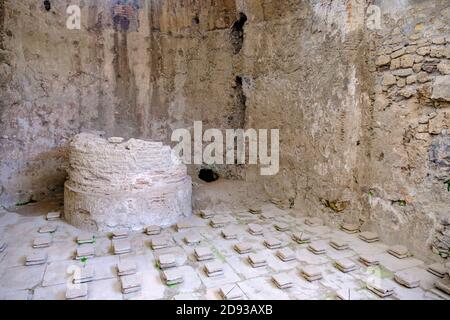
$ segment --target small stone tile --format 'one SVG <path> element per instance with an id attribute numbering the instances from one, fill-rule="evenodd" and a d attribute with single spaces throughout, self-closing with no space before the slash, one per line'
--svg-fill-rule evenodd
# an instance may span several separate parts
<path id="1" fill-rule="evenodd" d="M 50 247 L 53 241 L 52 238 L 51 234 L 45 234 L 47 235 L 42 235 L 38 237 L 35 238 L 33 242 L 33 248 L 45 248 Z"/>
<path id="2" fill-rule="evenodd" d="M 136 262 L 132 259 L 131 258 L 129 259 L 119 260 L 119 262 L 117 264 L 117 272 L 118 276 L 125 276 L 129 275 L 136 274 L 138 270 Z"/>
<path id="3" fill-rule="evenodd" d="M 54 212 L 49 212 L 46 216 L 46 220 L 51 221 L 59 220 L 61 217 L 61 213 L 60 211 L 56 211 Z"/>
<path id="4" fill-rule="evenodd" d="M 33 249 L 26 245 L 20 244 L 22 245 L 18 246 L 9 245 L 7 250 L 3 253 L 5 255 L 4 256 L 2 260 L 2 265 L 3 265 L 8 268 L 13 267 L 22 266 L 25 264 L 26 256 L 31 253 Z"/>
<path id="5" fill-rule="evenodd" d="M 113 240 L 112 242 L 114 254 L 117 255 L 126 254 L 131 252 L 132 251 L 131 242 L 127 239 L 122 239 L 118 240 Z"/>
<path id="6" fill-rule="evenodd" d="M 66 300 L 86 300 L 88 299 L 89 289 L 87 284 L 81 284 L 73 286 L 68 286 L 66 290 L 65 297 Z"/>
<path id="7" fill-rule="evenodd" d="M 280 273 L 272 276 L 272 280 L 279 289 L 283 289 L 282 290 L 291 288 L 293 285 L 293 284 L 292 280 L 288 274 L 284 273 Z"/>
<path id="8" fill-rule="evenodd" d="M 182 273 L 176 268 L 171 268 L 173 269 L 167 269 L 163 270 L 161 274 L 163 282 L 168 286 L 170 287 L 179 285 L 183 283 L 184 281 L 184 277 Z"/>
<path id="9" fill-rule="evenodd" d="M 236 251 L 234 250 L 234 246 L 239 243 L 239 240 L 229 240 L 221 239 L 220 241 L 216 241 L 212 242 L 211 250 L 213 251 L 215 258 L 220 259 L 218 260 L 224 261 L 229 257 L 235 256 L 236 255 Z"/>
<path id="10" fill-rule="evenodd" d="M 432 264 L 427 267 L 427 271 L 439 277 L 440 278 L 444 278 L 444 277 L 447 273 L 447 269 L 444 264 L 440 263 L 436 263 Z"/>
<path id="11" fill-rule="evenodd" d="M 46 225 L 39 228 L 38 232 L 42 234 L 53 233 L 57 231 L 58 230 L 58 226 L 54 224 L 48 224 L 50 225 Z"/>
<path id="12" fill-rule="evenodd" d="M 420 287 L 424 290 L 429 290 L 433 288 L 434 288 L 434 284 L 437 280 L 441 279 L 440 278 L 429 272 L 423 266 L 421 267 L 414 267 L 406 270 L 412 274 L 419 279 L 420 283 Z"/>
<path id="13" fill-rule="evenodd" d="M 174 296 L 171 300 L 191 301 L 203 300 L 205 300 L 201 293 L 182 293 Z"/>
<path id="14" fill-rule="evenodd" d="M 61 241 L 57 242 L 55 241 L 52 246 L 46 249 L 46 251 L 48 255 L 48 262 L 67 260 L 73 259 L 75 250 L 77 245 L 71 241 Z"/>
<path id="15" fill-rule="evenodd" d="M 388 248 L 388 246 L 384 244 L 379 242 L 375 243 L 367 243 L 363 241 L 358 238 L 355 238 L 351 240 L 350 239 L 349 244 L 352 250 L 356 252 L 359 255 L 377 255 L 383 253 L 385 253 Z"/>
<path id="16" fill-rule="evenodd" d="M 91 244 L 85 244 L 77 247 L 76 250 L 75 258 L 76 260 L 80 260 L 84 258 L 91 258 L 95 257 L 95 246 Z"/>
<path id="17" fill-rule="evenodd" d="M 391 279 L 385 280 L 390 283 L 394 289 L 394 296 L 396 299 L 405 300 L 423 300 L 425 295 L 425 291 L 419 287 L 411 289 L 409 288 L 404 287 L 404 286 L 397 283 L 393 280 Z"/>
<path id="18" fill-rule="evenodd" d="M 95 255 L 96 257 L 107 256 L 113 254 L 112 246 L 112 242 L 109 238 L 105 237 L 96 237 L 95 244 L 94 242 L 95 248 Z"/>
<path id="19" fill-rule="evenodd" d="M 303 217 L 294 211 L 282 210 L 271 204 L 262 207 L 271 217 L 266 220 L 243 209 L 234 212 L 230 207 L 217 216 L 226 218 L 226 228 L 232 227 L 237 239 L 225 240 L 221 234 L 223 229 L 212 229 L 207 221 L 199 217 L 188 218 L 189 230 L 177 233 L 173 228 L 162 229 L 160 235 L 168 238 L 170 244 L 168 248 L 152 251 L 149 244 L 153 237 L 142 233 L 132 233 L 128 237 L 134 252 L 117 257 L 111 255 L 112 241 L 104 234 L 95 234 L 95 257 L 88 259 L 86 265 L 95 268 L 94 282 L 89 283 L 89 299 L 222 299 L 220 288 L 226 285 L 244 287 L 244 298 L 263 299 L 337 299 L 340 293 L 345 300 L 350 289 L 350 299 L 382 299 L 365 287 L 367 281 L 391 284 L 395 289 L 395 294 L 385 299 L 445 299 L 450 297 L 434 287 L 435 280 L 439 278 L 428 271 L 422 261 L 412 257 L 399 259 L 387 253 L 388 246 L 380 242 L 368 243 L 362 240 L 358 236 L 324 226 L 308 226 L 303 223 Z M 9 240 L 7 250 L 0 254 L 0 299 L 12 298 L 45 300 L 65 298 L 65 288 L 71 280 L 70 270 L 84 266 L 83 262 L 72 260 L 77 247 L 76 239 L 80 231 L 62 220 L 54 221 L 58 231 L 53 234 L 53 244 L 47 248 L 34 250 L 48 250 L 47 266 L 23 267 L 25 257 L 34 251 L 32 245 L 38 227 L 45 226 L 42 215 L 35 217 L 25 217 L 8 213 L 0 217 L 0 229 Z M 200 246 L 207 245 L 213 253 L 215 262 L 223 264 L 224 276 L 208 277 L 204 272 L 204 263 L 191 258 L 194 248 L 179 239 L 188 232 L 200 233 L 202 240 Z M 117 263 L 130 259 L 136 262 L 137 274 L 142 278 L 141 289 L 136 296 L 122 295 Z M 179 267 L 183 272 L 184 283 L 169 287 L 163 283 L 155 259 L 161 254 L 173 254 Z M 307 250 L 307 245 L 295 243 L 292 234 L 304 231 L 314 241 L 328 242 L 333 239 L 348 243 L 350 249 L 336 250 L 327 245 L 326 254 L 317 256 Z M 263 238 L 277 237 L 282 241 L 282 248 L 294 249 L 296 260 L 284 262 L 277 257 L 277 251 L 265 248 Z M 266 256 L 267 266 L 255 269 L 248 263 L 247 254 L 239 255 L 234 248 L 239 243 L 251 244 L 252 252 Z M 420 286 L 411 290 L 393 281 L 394 273 L 403 270 L 414 273 L 420 280 Z M 300 273 L 301 267 L 307 265 L 317 266 L 323 269 L 323 279 L 309 283 Z M 359 269 L 346 274 L 333 267 L 333 260 L 350 259 L 358 265 Z M 286 273 L 292 281 L 292 287 L 281 291 L 272 280 L 272 275 Z M 359 257 L 364 255 L 379 260 L 380 265 L 368 267 L 359 262 Z M 258 223 L 264 232 L 262 236 L 251 235 L 248 231 L 248 223 Z M 274 225 L 279 225 L 282 231 L 289 227 L 290 232 L 278 232 Z M 2 225 L 7 226 L 7 233 Z"/>
<path id="20" fill-rule="evenodd" d="M 223 263 L 222 265 L 221 263 L 223 270 L 223 275 L 218 277 L 210 277 L 205 273 L 204 266 L 198 267 L 197 272 L 202 282 L 206 288 L 218 287 L 223 285 L 237 282 L 241 280 L 240 278 L 234 271 L 227 263 Z"/>

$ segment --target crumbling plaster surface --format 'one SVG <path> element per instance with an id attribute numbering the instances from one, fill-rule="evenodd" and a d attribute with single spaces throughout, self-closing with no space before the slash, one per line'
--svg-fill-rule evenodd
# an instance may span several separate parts
<path id="1" fill-rule="evenodd" d="M 262 178 L 255 167 L 221 168 L 223 174 L 233 178 L 241 178 L 263 187 L 268 197 L 279 198 L 285 205 L 309 214 L 325 216 L 329 224 L 337 225 L 345 220 L 362 223 L 364 228 L 378 230 L 386 242 L 399 241 L 409 246 L 417 255 L 432 256 L 430 246 L 437 236 L 446 241 L 449 201 L 445 180 L 448 176 L 448 136 L 442 132 L 448 127 L 448 106 L 445 87 L 448 65 L 448 0 L 408 1 L 304 0 L 221 0 L 212 7 L 209 1 L 141 0 L 137 12 L 137 30 L 115 30 L 110 10 L 103 1 L 91 1 L 89 5 L 82 4 L 82 31 L 67 30 L 65 26 L 67 1 L 54 2 L 50 13 L 44 10 L 40 1 L 5 1 L 0 8 L 1 53 L 0 58 L 0 101 L 1 203 L 6 206 L 31 198 L 38 200 L 62 188 L 67 161 L 65 148 L 70 137 L 83 130 L 105 131 L 105 135 L 157 139 L 168 143 L 173 129 L 192 126 L 194 120 L 203 120 L 204 127 L 233 128 L 245 123 L 245 128 L 281 128 L 281 168 L 278 176 Z M 404 68 L 390 69 L 397 61 L 389 55 L 389 62 L 378 66 L 377 57 L 410 39 L 417 32 L 437 50 L 422 57 L 438 60 L 428 63 L 424 85 L 406 84 L 407 77 L 393 75 L 396 84 L 382 85 L 385 73 Z M 242 47 L 237 53 L 229 32 L 241 11 L 247 15 Z M 368 30 L 364 18 L 368 4 L 378 5 L 382 11 L 382 30 Z M 434 112 L 425 131 L 418 123 L 420 118 Z M 433 45 L 431 40 L 443 34 L 445 43 Z"/>

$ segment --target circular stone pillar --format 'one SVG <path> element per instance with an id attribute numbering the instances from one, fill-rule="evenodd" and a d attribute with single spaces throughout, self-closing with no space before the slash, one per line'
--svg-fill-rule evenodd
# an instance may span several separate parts
<path id="1" fill-rule="evenodd" d="M 107 140 L 92 134 L 82 133 L 72 139 L 69 146 L 69 156 L 68 179 L 65 184 L 64 200 L 65 206 L 64 214 L 67 221 L 77 227 L 91 231 L 110 231 L 124 228 L 132 230 L 140 230 L 150 225 L 169 226 L 177 222 L 180 217 L 192 215 L 192 186 L 191 179 L 187 174 L 186 167 L 170 148 L 160 143 L 132 139 L 123 143 L 121 138 L 111 138 Z"/>

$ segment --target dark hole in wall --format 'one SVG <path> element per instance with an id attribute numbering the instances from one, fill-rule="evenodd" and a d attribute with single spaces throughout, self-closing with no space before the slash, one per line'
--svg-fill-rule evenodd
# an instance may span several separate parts
<path id="1" fill-rule="evenodd" d="M 245 95 L 243 87 L 243 78 L 240 76 L 236 76 L 234 85 L 234 89 L 235 107 L 232 114 L 228 118 L 229 125 L 233 128 L 245 128 L 245 117 L 246 111 L 247 105 L 246 107 L 247 98 Z"/>
<path id="2" fill-rule="evenodd" d="M 232 26 L 231 31 L 231 40 L 234 51 L 234 55 L 240 52 L 243 46 L 244 38 L 244 28 L 245 24 L 247 21 L 247 17 L 244 13 L 240 12 L 239 15 L 238 21 L 237 19 Z"/>
<path id="3" fill-rule="evenodd" d="M 49 0 L 45 0 L 44 3 L 44 7 L 46 11 L 50 11 L 51 9 L 51 2 Z"/>
<path id="4" fill-rule="evenodd" d="M 204 181 L 209 183 L 212 182 L 216 181 L 219 179 L 219 175 L 211 169 L 201 169 L 199 173 L 199 178 Z"/>
<path id="5" fill-rule="evenodd" d="M 243 81 L 242 77 L 240 76 L 236 76 L 235 80 L 236 86 L 238 86 L 242 87 Z"/>
<path id="6" fill-rule="evenodd" d="M 192 18 L 192 22 L 194 25 L 198 25 L 200 22 L 200 20 L 198 16 L 194 16 L 196 17 Z"/>

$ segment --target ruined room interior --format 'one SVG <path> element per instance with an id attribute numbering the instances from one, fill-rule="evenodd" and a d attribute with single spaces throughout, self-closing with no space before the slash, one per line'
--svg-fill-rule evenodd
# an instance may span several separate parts
<path id="1" fill-rule="evenodd" d="M 450 300 L 450 2 L 446 0 L 63 0 L 0 1 L 0 300 Z M 211 140 L 201 134 L 210 128 L 214 133 L 235 129 L 259 131 L 279 129 L 279 142 L 272 136 L 264 147 L 273 156 L 279 146 L 277 173 L 262 175 L 264 163 L 204 161 L 201 156 Z M 200 156 L 200 162 L 183 160 L 190 152 L 178 153 L 172 136 L 181 129 L 192 134 L 192 157 Z M 194 129 L 201 122 L 200 133 Z"/>

